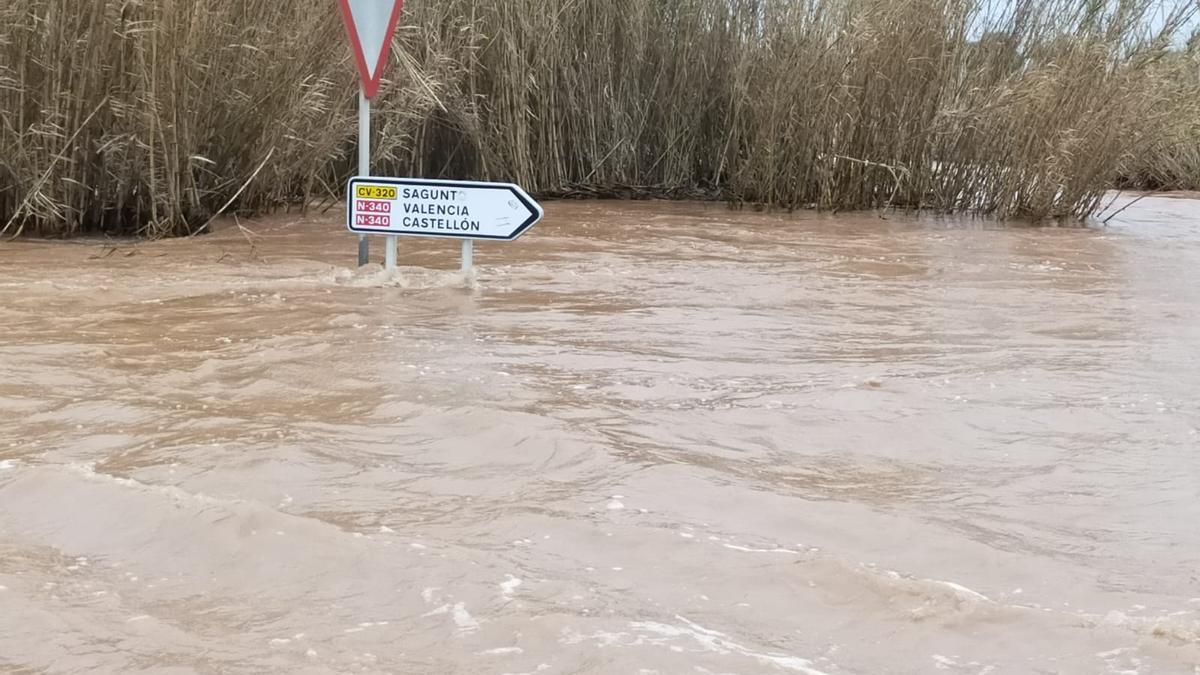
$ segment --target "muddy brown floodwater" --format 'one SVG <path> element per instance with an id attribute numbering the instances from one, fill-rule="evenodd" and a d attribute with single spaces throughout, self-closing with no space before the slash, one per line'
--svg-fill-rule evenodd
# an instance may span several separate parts
<path id="1" fill-rule="evenodd" d="M 1105 229 L 1001 228 L 967 220 L 851 215 L 766 215 L 691 204 L 550 203 L 546 222 L 517 244 L 480 246 L 478 283 L 463 283 L 452 243 L 404 240 L 400 275 L 353 269 L 356 246 L 334 212 L 254 222 L 207 237 L 158 243 L 24 242 L 0 244 L 0 665 L 3 673 L 971 673 L 1200 673 L 1200 202 L 1167 197 L 1142 200 Z"/>

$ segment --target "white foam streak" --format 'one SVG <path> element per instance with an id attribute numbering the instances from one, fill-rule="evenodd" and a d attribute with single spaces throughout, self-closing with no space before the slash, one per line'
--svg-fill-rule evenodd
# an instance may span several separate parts
<path id="1" fill-rule="evenodd" d="M 512 575 L 507 575 L 507 580 L 499 584 L 502 593 L 506 599 L 511 599 L 516 590 L 523 584 L 524 581 Z"/>
<path id="2" fill-rule="evenodd" d="M 724 655 L 732 653 L 789 670 L 810 675 L 828 675 L 812 667 L 812 663 L 806 659 L 784 654 L 756 651 L 732 641 L 728 636 L 723 633 L 703 627 L 677 614 L 676 619 L 683 623 L 683 627 L 653 622 L 635 622 L 631 624 L 634 629 L 659 635 L 670 638 L 689 638 L 700 645 L 704 650 Z"/>

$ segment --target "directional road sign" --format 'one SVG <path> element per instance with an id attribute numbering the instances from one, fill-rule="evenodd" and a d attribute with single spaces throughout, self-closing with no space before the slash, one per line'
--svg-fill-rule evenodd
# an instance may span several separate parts
<path id="1" fill-rule="evenodd" d="M 339 0 L 343 17 L 355 55 L 366 98 L 373 99 L 377 93 L 388 59 L 392 39 L 402 10 L 403 0 Z"/>
<path id="2" fill-rule="evenodd" d="M 516 184 L 398 178 L 354 177 L 350 181 L 347 196 L 348 227 L 352 231 L 364 234 L 437 237 L 477 240 L 514 240 L 543 218 L 544 213 L 541 207 Z"/>

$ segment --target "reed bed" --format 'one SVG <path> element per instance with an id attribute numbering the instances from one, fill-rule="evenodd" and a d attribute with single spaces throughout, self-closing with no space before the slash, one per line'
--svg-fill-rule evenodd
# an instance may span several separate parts
<path id="1" fill-rule="evenodd" d="M 514 180 L 543 195 L 658 196 L 719 199 L 780 208 L 854 209 L 896 207 L 1033 219 L 1088 217 L 1114 182 L 1138 175 L 1154 159 L 1180 155 L 1198 121 L 1194 51 L 1179 39 L 1194 17 L 1194 4 L 1156 0 L 409 0 L 375 119 L 376 171 L 405 175 Z M 343 181 L 353 170 L 355 82 L 334 0 L 0 0 L 0 228 L 5 234 L 70 235 L 85 233 L 184 235 L 200 232 L 219 213 L 250 213 L 338 198 Z"/>
<path id="2" fill-rule="evenodd" d="M 1166 124 L 1159 128 L 1146 146 L 1123 161 L 1116 183 L 1117 187 L 1150 191 L 1161 190 L 1200 190 L 1200 96 L 1196 95 L 1200 86 L 1200 32 L 1193 39 L 1188 49 L 1176 51 L 1167 57 L 1163 70 L 1168 76 L 1161 80 L 1161 86 L 1176 88 L 1165 97 L 1174 102 L 1174 106 L 1166 116 Z"/>

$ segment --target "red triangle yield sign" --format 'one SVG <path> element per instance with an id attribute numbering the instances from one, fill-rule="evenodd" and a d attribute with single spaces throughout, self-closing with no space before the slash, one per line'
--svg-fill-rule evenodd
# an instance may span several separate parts
<path id="1" fill-rule="evenodd" d="M 363 87 L 367 98 L 375 98 L 388 60 L 391 42 L 399 20 L 404 0 L 339 0 L 346 27 L 355 56 Z"/>

